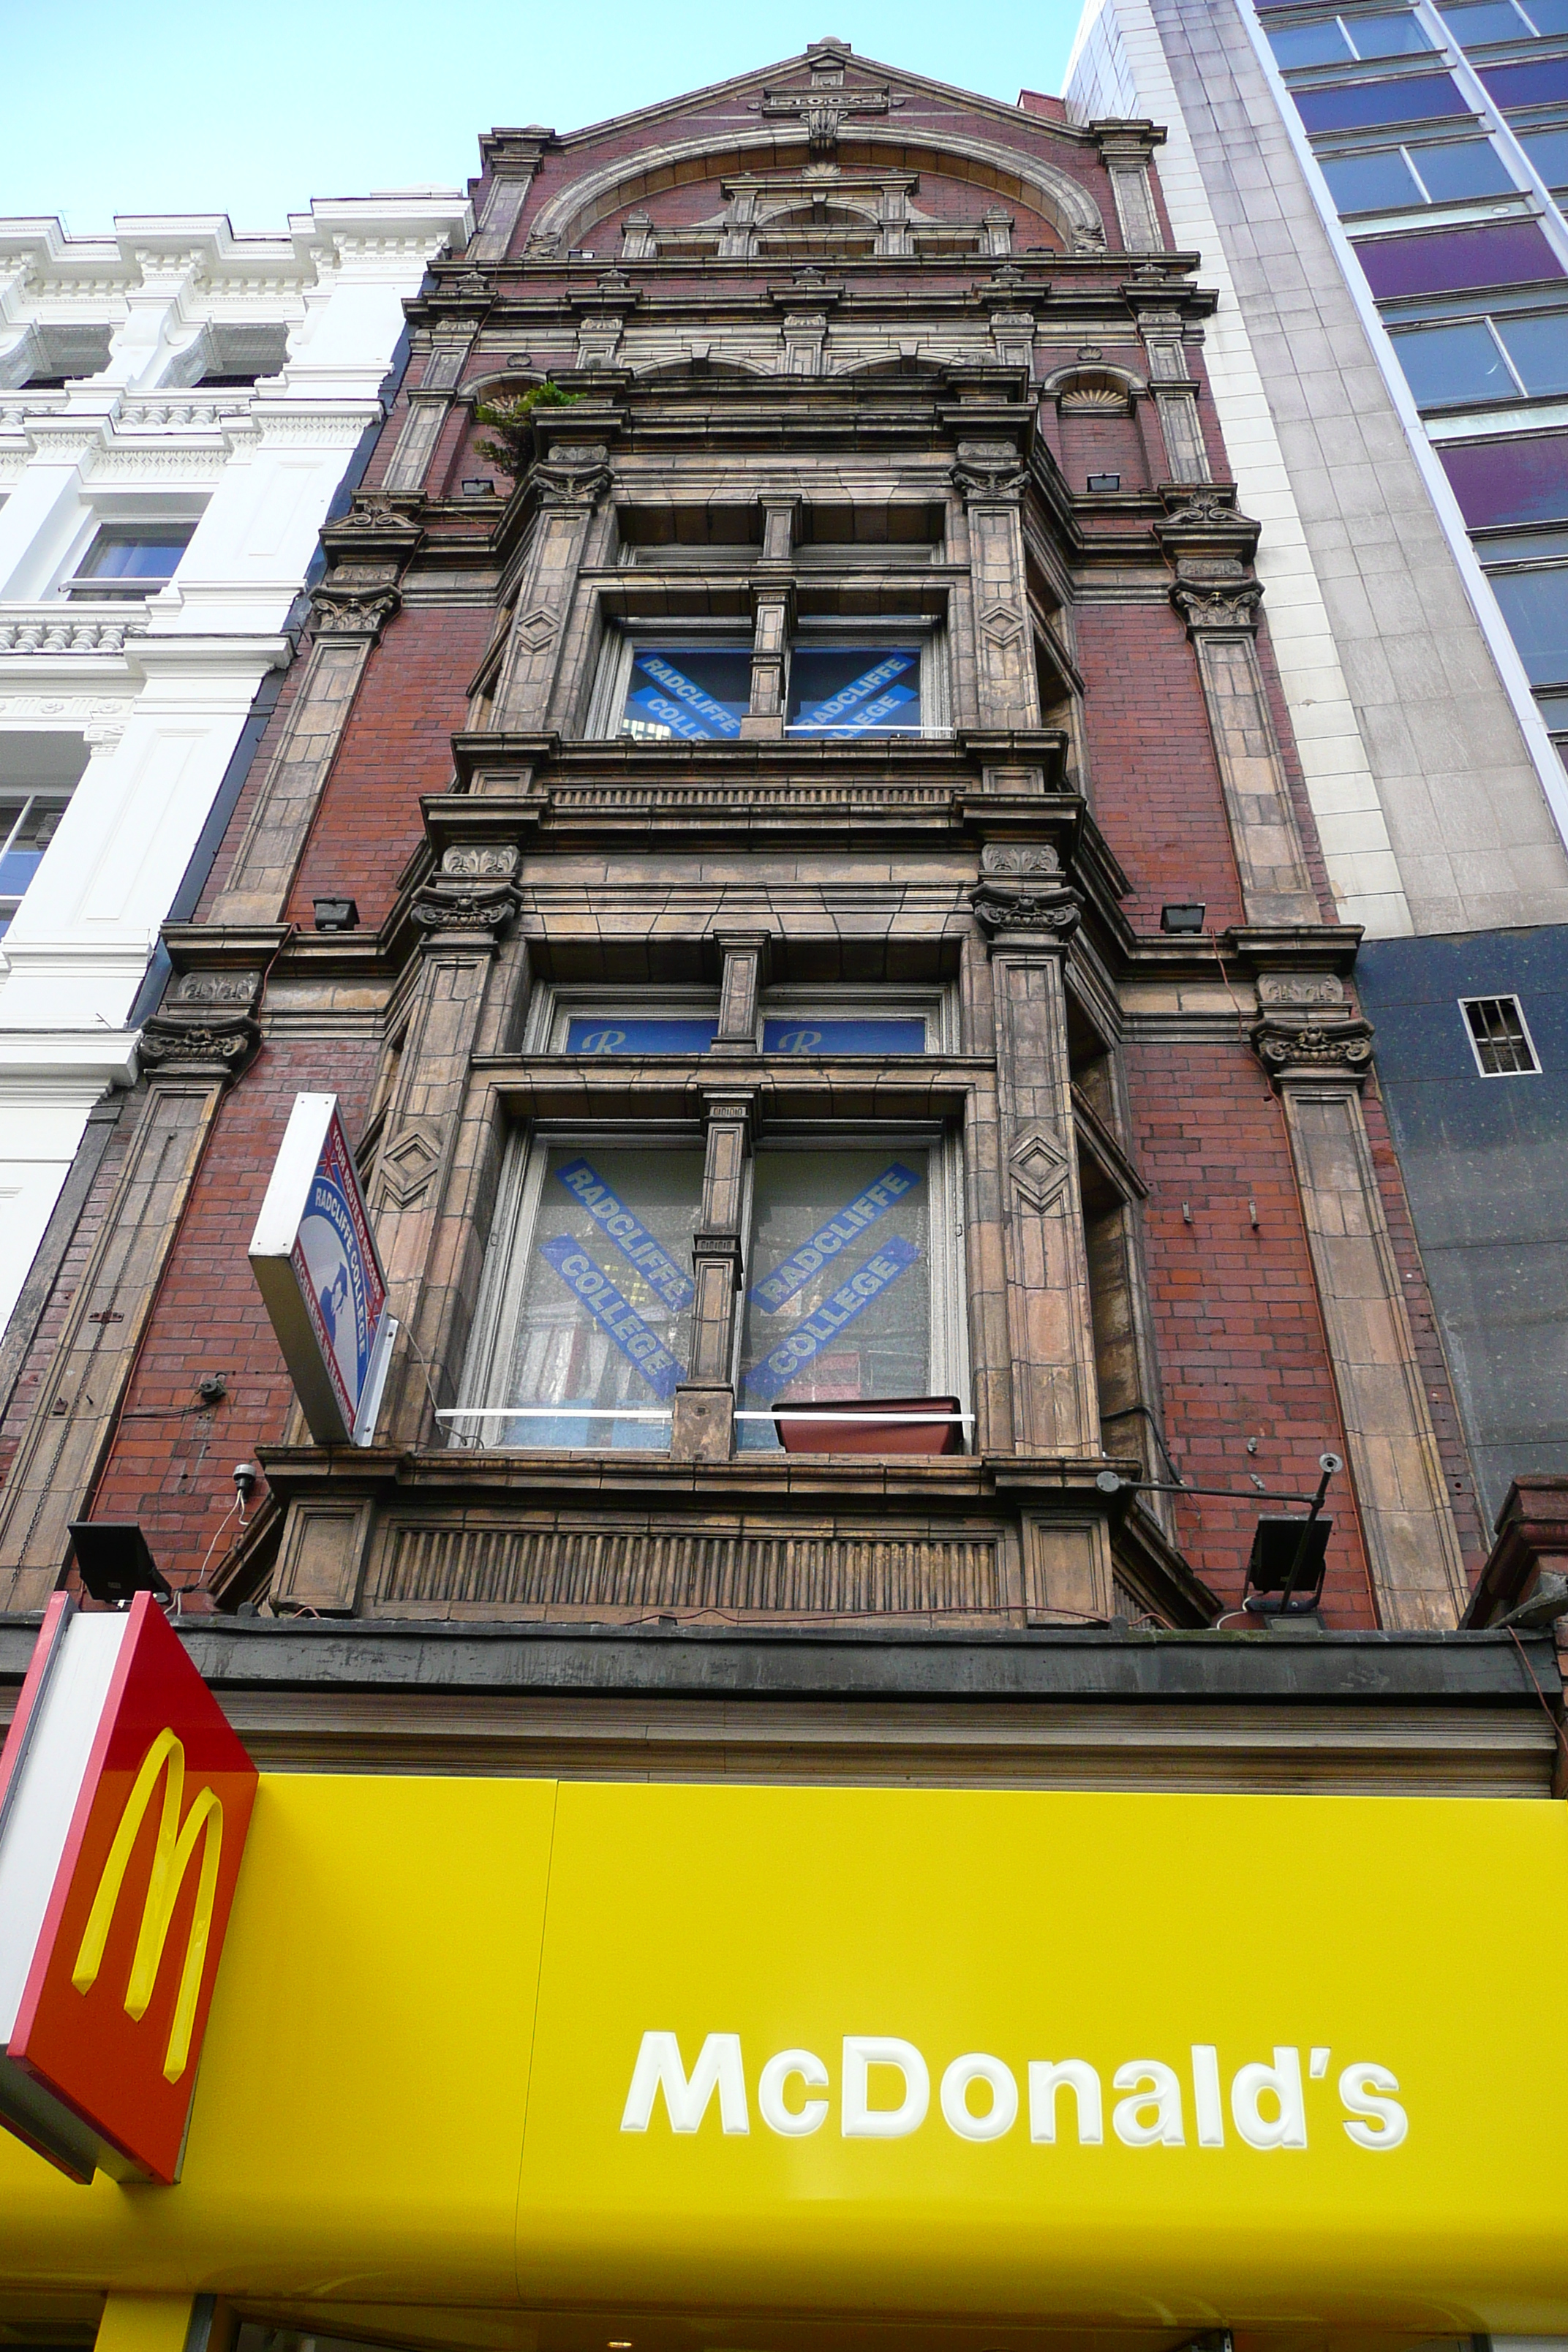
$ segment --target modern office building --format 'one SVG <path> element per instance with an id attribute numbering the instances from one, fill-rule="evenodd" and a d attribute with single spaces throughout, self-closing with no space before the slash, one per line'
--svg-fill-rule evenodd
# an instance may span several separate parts
<path id="1" fill-rule="evenodd" d="M 0 1763 L 0 2332 L 44 2352 L 1405 2352 L 1568 2336 L 1555 2135 L 1568 2067 L 1527 2002 L 1458 2022 L 1452 1986 L 1531 1978 L 1568 1929 L 1551 1587 L 1507 1631 L 1456 1629 L 1486 1543 L 1355 984 L 1361 921 L 1409 936 L 1408 892 L 1293 509 L 1238 506 L 1215 368 L 1240 436 L 1228 289 L 1173 233 L 1149 121 L 1002 106 L 820 42 L 784 63 L 584 131 L 504 130 L 484 140 L 472 236 L 409 305 L 409 369 L 353 499 L 327 522 L 310 624 L 196 904 L 163 930 L 171 970 L 29 1355 L 0 1505 L 0 1702 L 20 1723 Z M 1521 1521 L 1489 1589 L 1511 1603 L 1553 1546 Z M 1301 694 L 1314 611 L 1323 725 Z"/>
<path id="2" fill-rule="evenodd" d="M 1066 86 L 1072 118 L 1152 116 L 1167 131 L 1161 174 L 1178 242 L 1201 247 L 1220 299 L 1209 342 L 1212 387 L 1244 509 L 1265 523 L 1259 555 L 1283 682 L 1338 903 L 1368 930 L 1358 972 L 1415 1219 L 1486 1507 L 1495 1512 L 1514 1473 L 1568 1470 L 1568 872 L 1563 750 L 1568 715 L 1568 236 L 1557 196 L 1568 173 L 1568 22 L 1552 3 L 1332 9 L 1304 0 L 1109 0 L 1086 11 Z M 1381 879 L 1374 906 L 1352 869 L 1371 859 Z"/>
<path id="3" fill-rule="evenodd" d="M 0 1397 L 8 1393 L 112 1124 L 112 1093 L 135 1080 L 140 1013 L 156 1002 L 166 965 L 145 985 L 163 920 L 190 910 L 289 658 L 321 524 L 367 455 L 404 335 L 402 299 L 417 289 L 428 258 L 468 231 L 462 196 L 423 192 L 315 205 L 278 236 L 236 236 L 224 217 L 121 217 L 111 236 L 68 236 L 53 218 L 0 220 Z"/>

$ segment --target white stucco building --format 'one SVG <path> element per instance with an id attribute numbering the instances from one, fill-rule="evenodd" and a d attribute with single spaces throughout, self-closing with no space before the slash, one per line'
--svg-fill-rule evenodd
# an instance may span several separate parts
<path id="1" fill-rule="evenodd" d="M 255 729 L 246 723 L 290 656 L 287 626 L 330 508 L 380 419 L 382 387 L 398 358 L 404 308 L 433 255 L 468 234 L 472 216 L 460 193 L 419 191 L 314 205 L 278 236 L 236 236 L 225 216 L 119 217 L 112 236 L 72 237 L 52 218 L 0 220 L 0 1334 L 11 1317 L 98 1098 L 135 1077 L 137 1034 L 131 1023 L 160 930 L 238 786 Z"/>

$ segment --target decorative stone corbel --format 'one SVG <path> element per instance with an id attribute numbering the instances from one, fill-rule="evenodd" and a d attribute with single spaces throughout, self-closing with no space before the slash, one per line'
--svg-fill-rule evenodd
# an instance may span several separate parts
<path id="1" fill-rule="evenodd" d="M 1003 939 L 1065 949 L 1081 919 L 1082 901 L 1063 877 L 1059 855 L 1050 844 L 990 843 L 983 848 L 981 878 L 968 892 L 976 923 L 990 948 Z"/>
<path id="2" fill-rule="evenodd" d="M 445 849 L 438 872 L 414 894 L 408 909 L 426 950 L 495 950 L 516 919 L 521 897 L 515 879 L 520 854 L 515 845 L 454 845 Z"/>

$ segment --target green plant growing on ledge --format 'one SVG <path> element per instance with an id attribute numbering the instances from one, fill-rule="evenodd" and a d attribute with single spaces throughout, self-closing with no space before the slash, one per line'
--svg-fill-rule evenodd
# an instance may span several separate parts
<path id="1" fill-rule="evenodd" d="M 549 378 L 515 398 L 476 403 L 474 415 L 476 423 L 489 429 L 489 435 L 476 444 L 478 454 L 516 478 L 524 471 L 531 453 L 532 412 L 539 407 L 574 404 L 582 395 L 566 391 Z"/>

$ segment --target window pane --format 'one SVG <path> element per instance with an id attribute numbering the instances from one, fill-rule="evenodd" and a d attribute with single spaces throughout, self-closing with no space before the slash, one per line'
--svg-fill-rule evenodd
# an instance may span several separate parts
<path id="1" fill-rule="evenodd" d="M 1419 148 L 1413 152 L 1413 161 L 1433 201 L 1441 201 L 1510 193 L 1514 186 L 1497 151 L 1485 140 L 1475 140 Z"/>
<path id="2" fill-rule="evenodd" d="M 1568 569 L 1520 573 L 1490 574 L 1490 580 L 1532 686 L 1568 683 Z"/>
<path id="3" fill-rule="evenodd" d="M 668 1443 L 668 1415 L 643 1421 L 631 1416 L 668 1407 L 687 1365 L 692 1295 L 691 1246 L 700 1203 L 702 1157 L 700 1150 L 549 1150 L 540 1203 L 521 1277 L 521 1299 L 511 1355 L 487 1405 L 560 1406 L 560 1412 L 472 1424 L 489 1444 L 663 1449 Z M 616 1407 L 627 1408 L 626 1418 L 592 1416 Z"/>
<path id="4" fill-rule="evenodd" d="M 1474 529 L 1568 519 L 1568 434 L 1520 436 L 1507 441 L 1441 447 L 1438 452 L 1468 524 Z"/>
<path id="5" fill-rule="evenodd" d="M 837 647 L 797 644 L 792 652 L 788 723 L 791 731 L 844 738 L 921 731 L 921 656 L 918 647 L 868 646 Z"/>
<path id="6" fill-rule="evenodd" d="M 677 643 L 640 647 L 635 654 L 620 730 L 642 740 L 724 740 L 736 738 L 751 703 L 751 648 L 747 645 L 700 646 Z"/>
<path id="7" fill-rule="evenodd" d="M 1529 394 L 1539 395 L 1568 391 L 1568 315 L 1548 315 L 1531 318 L 1514 318 L 1498 321 L 1498 330 Z"/>
<path id="8" fill-rule="evenodd" d="M 1560 262 L 1540 229 L 1531 222 L 1383 239 L 1356 247 L 1370 289 L 1379 299 L 1525 282 L 1564 275 Z"/>
<path id="9" fill-rule="evenodd" d="M 1348 61 L 1353 55 L 1336 20 L 1331 20 L 1270 29 L 1268 37 L 1276 59 L 1282 69 Z"/>
<path id="10" fill-rule="evenodd" d="M 1477 541 L 1477 551 L 1483 563 L 1489 564 L 1548 558 L 1555 558 L 1568 563 L 1568 533 L 1559 530 L 1517 534 L 1503 540 Z"/>
<path id="11" fill-rule="evenodd" d="M 1480 0 L 1480 4 L 1441 9 L 1446 27 L 1461 47 L 1530 38 L 1529 29 L 1509 0 Z"/>
<path id="12" fill-rule="evenodd" d="M 100 532 L 77 576 L 80 578 L 153 580 L 165 581 L 172 577 L 188 543 L 191 532 L 173 528 L 154 537 L 107 530 Z"/>
<path id="13" fill-rule="evenodd" d="M 1490 68 L 1479 76 L 1489 95 L 1502 108 L 1542 105 L 1568 100 L 1568 58 Z"/>
<path id="14" fill-rule="evenodd" d="M 1402 154 L 1396 148 L 1358 156 L 1324 160 L 1321 166 L 1332 198 L 1342 213 L 1400 207 L 1423 202 L 1422 194 Z"/>
<path id="15" fill-rule="evenodd" d="M 26 801 L 12 799 L 0 802 L 0 893 L 13 898 L 21 898 L 34 877 L 62 817 L 67 802 L 35 796 Z"/>
<path id="16" fill-rule="evenodd" d="M 1430 51 L 1434 45 L 1413 13 L 1405 12 L 1349 19 L 1349 29 L 1357 54 L 1363 59 Z"/>
<path id="17" fill-rule="evenodd" d="M 1521 142 L 1531 163 L 1549 185 L 1555 187 L 1568 185 L 1568 130 L 1521 132 Z"/>
<path id="18" fill-rule="evenodd" d="M 1568 0 L 1528 0 L 1526 12 L 1541 35 L 1553 37 L 1568 34 Z"/>
<path id="19" fill-rule="evenodd" d="M 926 1026 L 923 1019 L 883 1020 L 815 1019 L 795 1015 L 788 1019 L 765 1020 L 763 1027 L 763 1052 L 770 1054 L 825 1055 L 844 1054 L 922 1054 L 926 1049 Z"/>
<path id="20" fill-rule="evenodd" d="M 896 1151 L 759 1152 L 756 1158 L 748 1290 L 745 1299 L 740 1401 L 742 1411 L 926 1395 L 931 1385 L 931 1296 L 928 1151 L 900 1147 Z M 745 1448 L 776 1447 L 776 1434 L 769 1422 L 739 1424 L 739 1443 Z"/>
<path id="21" fill-rule="evenodd" d="M 662 1054 L 704 1054 L 710 1049 L 718 1026 L 715 1018 L 637 1020 L 598 1015 L 569 1020 L 565 1051 L 574 1054 L 621 1055 Z"/>
<path id="22" fill-rule="evenodd" d="M 1497 396 L 1510 399 L 1519 396 L 1501 355 L 1485 324 L 1479 321 L 1394 335 L 1391 339 L 1418 406 Z"/>
<path id="23" fill-rule="evenodd" d="M 1295 91 L 1293 97 L 1306 130 L 1320 132 L 1378 124 L 1426 121 L 1471 112 L 1452 79 L 1444 74 L 1352 83 L 1329 89 Z"/>

